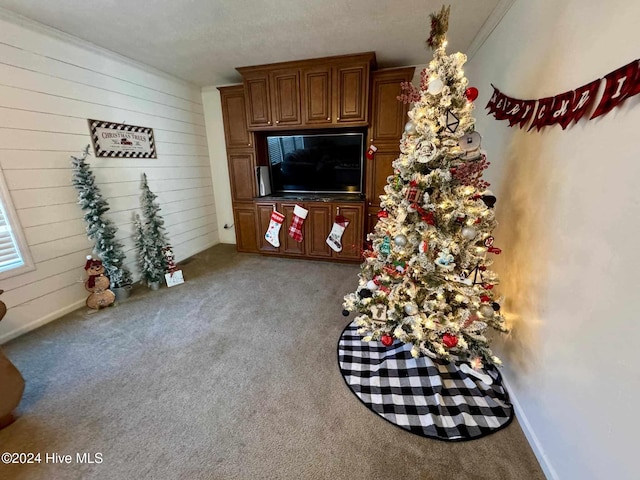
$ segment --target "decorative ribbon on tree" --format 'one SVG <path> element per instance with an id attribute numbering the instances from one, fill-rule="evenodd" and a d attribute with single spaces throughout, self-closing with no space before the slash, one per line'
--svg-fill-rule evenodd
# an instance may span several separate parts
<path id="1" fill-rule="evenodd" d="M 531 122 L 528 131 L 535 128 L 537 132 L 547 126 L 558 124 L 565 130 L 572 122 L 577 123 L 591 108 L 594 104 L 602 79 L 598 79 L 573 90 L 558 95 L 535 100 L 520 100 L 508 96 L 492 85 L 493 93 L 485 108 L 498 120 L 508 120 L 510 128 L 517 124 L 521 129 Z M 589 119 L 594 119 L 607 113 L 619 106 L 628 98 L 640 93 L 640 60 L 635 60 L 603 77 L 606 82 L 604 90 L 597 107 Z"/>

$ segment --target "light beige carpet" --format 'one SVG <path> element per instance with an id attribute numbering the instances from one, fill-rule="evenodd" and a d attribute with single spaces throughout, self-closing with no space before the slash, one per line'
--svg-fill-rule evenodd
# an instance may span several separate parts
<path id="1" fill-rule="evenodd" d="M 356 287 L 358 266 L 237 254 L 233 246 L 219 245 L 199 254 L 183 267 L 187 284 L 154 292 L 138 287 L 122 305 L 95 313 L 82 309 L 4 345 L 4 351 L 21 370 L 28 384 L 16 423 L 0 432 L 0 452 L 42 452 L 43 463 L 25 466 L 0 466 L 0 479 L 280 479 L 539 479 L 544 477 L 517 422 L 488 437 L 464 443 L 448 443 L 419 437 L 395 427 L 368 410 L 347 388 L 337 366 L 336 343 L 348 319 L 341 315 L 341 297 Z M 102 464 L 44 464 L 44 452 L 74 455 L 78 452 L 102 453 Z"/>

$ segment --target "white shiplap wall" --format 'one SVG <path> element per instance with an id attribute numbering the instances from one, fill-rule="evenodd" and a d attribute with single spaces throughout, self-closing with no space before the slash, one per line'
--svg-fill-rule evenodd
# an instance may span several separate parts
<path id="1" fill-rule="evenodd" d="M 179 261 L 219 242 L 201 94 L 199 88 L 92 46 L 86 46 L 72 38 L 0 11 L 0 162 L 37 270 L 3 280 L 0 285 L 5 291 L 1 298 L 10 309 L 0 326 L 0 343 L 56 318 L 82 305 L 87 295 L 81 282 L 85 255 L 91 252 L 75 190 L 71 185 L 70 155 L 79 153 L 90 141 L 87 118 L 153 127 L 159 154 L 157 159 L 89 159 L 103 194 L 111 204 L 110 218 L 119 226 L 119 238 L 125 246 L 128 266 L 134 269 L 131 214 L 139 208 L 139 187 L 141 174 L 146 171 L 151 189 L 158 195 L 170 240 Z"/>

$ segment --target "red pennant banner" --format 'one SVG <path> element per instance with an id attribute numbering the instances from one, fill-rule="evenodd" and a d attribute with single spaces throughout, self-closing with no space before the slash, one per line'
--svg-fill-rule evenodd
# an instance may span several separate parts
<path id="1" fill-rule="evenodd" d="M 519 126 L 522 129 L 529 122 L 532 117 L 535 110 L 536 102 L 535 100 L 525 100 L 523 104 L 522 114 L 518 120 Z"/>
<path id="2" fill-rule="evenodd" d="M 521 100 L 509 97 L 492 85 L 493 93 L 485 108 L 498 120 L 509 120 L 509 128 L 517 124 L 521 129 L 531 122 L 527 131 L 534 129 L 538 131 L 547 126 L 558 124 L 565 130 L 572 122 L 577 123 L 591 108 L 594 104 L 602 79 L 597 79 L 572 91 L 567 92 L 554 96 L 536 100 Z M 604 76 L 605 88 L 597 107 L 589 119 L 597 118 L 609 112 L 621 104 L 628 98 L 640 93 L 640 60 L 636 60 Z"/>
<path id="3" fill-rule="evenodd" d="M 638 66 L 636 73 L 636 76 L 634 80 L 634 84 L 628 96 L 629 97 L 633 96 L 639 93 L 640 93 L 640 64 L 637 60 Z"/>
<path id="4" fill-rule="evenodd" d="M 553 123 L 553 109 L 555 101 L 555 97 L 548 97 L 538 100 L 537 109 L 532 122 L 528 130 L 528 131 L 534 128 L 538 131 L 545 126 L 549 125 Z"/>
<path id="5" fill-rule="evenodd" d="M 599 79 L 587 84 L 579 88 L 574 91 L 574 98 L 569 113 L 570 121 L 573 120 L 576 124 L 590 108 L 594 102 L 601 80 Z"/>
<path id="6" fill-rule="evenodd" d="M 560 124 L 563 130 L 567 127 L 571 120 L 570 112 L 570 108 L 572 104 L 574 97 L 574 91 L 570 91 L 559 95 L 555 97 L 553 112 L 552 116 L 553 116 L 554 123 Z"/>
<path id="7" fill-rule="evenodd" d="M 485 108 L 489 110 L 489 114 L 493 114 L 495 111 L 495 107 L 499 97 L 501 95 L 498 89 L 497 89 L 492 85 L 494 91 L 490 99 Z"/>
<path id="8" fill-rule="evenodd" d="M 606 81 L 605 88 L 599 104 L 590 119 L 592 119 L 607 113 L 624 101 L 634 89 L 634 83 L 636 79 L 638 68 L 638 60 L 618 69 L 604 77 Z"/>

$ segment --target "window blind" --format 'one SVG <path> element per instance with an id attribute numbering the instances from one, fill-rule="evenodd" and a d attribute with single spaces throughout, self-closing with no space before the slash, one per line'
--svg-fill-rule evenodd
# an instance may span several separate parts
<path id="1" fill-rule="evenodd" d="M 24 265 L 24 261 L 21 255 L 10 225 L 3 205 L 0 202 L 0 273 Z"/>

